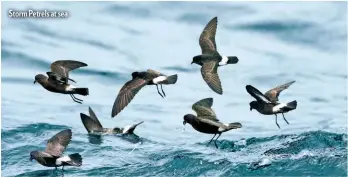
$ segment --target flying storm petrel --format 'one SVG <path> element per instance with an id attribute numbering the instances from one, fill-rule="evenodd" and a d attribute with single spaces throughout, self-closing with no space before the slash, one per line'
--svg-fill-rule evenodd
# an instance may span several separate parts
<path id="1" fill-rule="evenodd" d="M 103 128 L 96 115 L 93 110 L 89 107 L 89 116 L 82 113 L 80 113 L 80 116 L 83 123 L 85 127 L 89 134 L 133 134 L 136 127 L 141 124 L 144 122 L 142 121 L 140 122 L 131 126 L 127 126 L 124 128 L 116 128 L 118 127 L 112 128 Z"/>
<path id="2" fill-rule="evenodd" d="M 296 81 L 292 81 L 285 84 L 276 87 L 268 91 L 264 94 L 254 87 L 250 85 L 246 85 L 246 91 L 258 101 L 253 101 L 249 103 L 250 107 L 250 111 L 252 111 L 252 109 L 256 109 L 259 113 L 266 115 L 270 115 L 274 114 L 275 115 L 275 119 L 276 125 L 280 128 L 279 124 L 277 122 L 277 114 L 281 113 L 283 116 L 283 118 L 287 124 L 289 124 L 284 115 L 284 113 L 288 112 L 297 108 L 297 101 L 295 100 L 291 102 L 287 103 L 279 103 L 278 101 L 278 97 L 282 91 L 286 89 Z"/>
<path id="3" fill-rule="evenodd" d="M 196 116 L 192 114 L 186 114 L 184 117 L 183 126 L 187 123 L 191 124 L 192 127 L 196 130 L 202 133 L 213 134 L 215 135 L 213 137 L 208 144 L 210 144 L 216 135 L 218 134 L 218 137 L 215 139 L 214 143 L 217 149 L 218 147 L 216 143 L 217 139 L 220 137 L 222 133 L 228 131 L 232 129 L 237 129 L 242 127 L 242 125 L 238 122 L 231 123 L 225 124 L 220 122 L 216 117 L 216 115 L 212 108 L 211 109 L 213 102 L 213 98 L 205 98 L 193 104 L 192 108 L 197 114 L 197 116 Z"/>
<path id="4" fill-rule="evenodd" d="M 202 51 L 202 55 L 198 55 L 194 57 L 191 64 L 195 63 L 201 66 L 201 73 L 203 78 L 210 88 L 214 91 L 219 94 L 223 93 L 221 82 L 218 75 L 217 70 L 219 66 L 223 66 L 229 64 L 234 64 L 238 63 L 239 59 L 235 56 L 222 56 L 218 53 L 216 45 L 215 39 L 217 24 L 217 17 L 214 17 L 205 27 L 199 38 L 199 44 Z"/>
<path id="5" fill-rule="evenodd" d="M 113 105 L 112 113 L 112 117 L 116 116 L 119 113 L 129 104 L 134 97 L 139 91 L 143 87 L 146 85 L 156 85 L 159 96 L 160 95 L 164 98 L 165 94 L 162 87 L 162 84 L 167 84 L 165 85 L 174 84 L 177 82 L 177 74 L 169 76 L 167 76 L 159 72 L 149 69 L 145 72 L 133 72 L 132 75 L 132 80 L 129 81 L 125 83 L 125 85 L 121 88 Z M 161 88 L 163 95 L 159 92 L 158 85 L 161 85 Z"/>
<path id="6" fill-rule="evenodd" d="M 48 167 L 55 167 L 56 170 L 58 166 L 59 167 L 63 165 L 62 170 L 64 170 L 64 166 L 76 166 L 78 167 L 82 165 L 82 158 L 80 154 L 78 153 L 71 154 L 67 156 L 62 156 L 63 153 L 65 149 L 70 142 L 71 141 L 72 133 L 70 129 L 66 129 L 58 133 L 48 140 L 47 145 L 45 151 L 32 151 L 30 154 L 30 161 L 35 160 L 42 165 Z"/>
<path id="7" fill-rule="evenodd" d="M 52 92 L 65 94 L 69 94 L 74 101 L 81 104 L 83 100 L 77 98 L 72 94 L 77 94 L 85 96 L 89 94 L 89 92 L 88 88 L 77 88 L 74 86 L 70 84 L 68 84 L 68 80 L 75 82 L 75 81 L 70 78 L 69 77 L 69 71 L 82 67 L 87 66 L 87 64 L 78 61 L 68 60 L 60 60 L 53 62 L 51 65 L 51 72 L 47 72 L 48 77 L 42 74 L 35 75 L 35 79 L 34 84 L 37 82 L 42 85 L 45 89 Z"/>

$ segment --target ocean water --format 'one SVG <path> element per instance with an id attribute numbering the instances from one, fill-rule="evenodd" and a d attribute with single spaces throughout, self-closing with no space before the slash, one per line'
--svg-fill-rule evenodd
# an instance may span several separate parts
<path id="1" fill-rule="evenodd" d="M 1 51 L 2 112 L 1 117 L 1 166 L 2 176 L 117 176 L 315 176 L 347 176 L 347 2 L 125 2 L 2 2 L 1 13 L 2 26 Z M 239 56 L 239 63 L 218 68 L 224 92 L 223 96 L 216 94 L 206 85 L 201 76 L 199 66 L 190 64 L 193 56 L 200 54 L 201 50 L 198 44 L 199 35 L 208 21 L 216 15 L 219 21 L 216 38 L 218 50 L 221 54 Z M 52 93 L 33 83 L 35 74 L 48 72 L 50 63 L 61 58 L 84 61 L 89 66 L 69 73 L 77 82 L 77 86 L 90 88 L 90 95 L 86 97 L 78 96 L 84 100 L 83 104 L 74 103 L 69 96 Z M 123 84 L 130 79 L 132 71 L 142 71 L 150 68 L 169 74 L 178 74 L 177 84 L 163 87 L 167 97 L 162 99 L 157 93 L 155 86 L 145 87 L 117 117 L 111 119 L 111 109 L 116 96 Z M 48 139 L 59 131 L 69 128 L 73 130 L 73 137 L 64 154 L 80 152 L 84 164 L 80 167 L 66 167 L 64 173 L 29 161 L 29 153 L 34 150 L 44 150 Z M 244 90 L 246 85 L 251 84 L 264 92 L 271 88 L 292 80 L 297 81 L 279 97 L 283 101 L 298 100 L 298 109 L 286 114 L 289 126 L 279 117 L 280 130 L 275 124 L 273 116 L 265 116 L 249 109 L 249 102 L 254 99 Z M 194 102 L 207 97 L 214 98 L 213 108 L 221 122 L 241 122 L 243 128 L 223 133 L 218 142 L 219 150 L 213 144 L 206 146 L 213 135 L 197 133 L 190 125 L 183 126 L 183 116 L 188 113 L 194 113 L 191 107 Z M 104 136 L 101 140 L 88 136 L 79 116 L 80 112 L 88 114 L 88 105 L 94 110 L 104 127 L 121 127 L 141 121 L 145 122 L 134 131 L 139 136 Z M 25 11 L 30 9 L 37 10 L 66 11 L 69 18 L 8 18 L 9 10 Z"/>

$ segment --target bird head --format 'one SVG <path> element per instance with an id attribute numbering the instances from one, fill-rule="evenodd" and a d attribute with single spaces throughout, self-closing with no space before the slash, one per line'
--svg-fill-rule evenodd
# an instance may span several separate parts
<path id="1" fill-rule="evenodd" d="M 31 160 L 35 159 L 35 153 L 36 155 L 37 151 L 32 151 L 30 154 L 30 155 L 29 161 L 33 161 Z"/>
<path id="2" fill-rule="evenodd" d="M 201 63 L 201 56 L 200 55 L 193 57 L 193 60 L 192 60 L 191 64 L 195 63 L 200 65 Z"/>
<path id="3" fill-rule="evenodd" d="M 132 75 L 133 79 L 134 78 L 138 77 L 139 73 L 140 72 L 133 72 Z"/>
<path id="4" fill-rule="evenodd" d="M 250 111 L 252 111 L 252 109 L 257 109 L 258 105 L 258 102 L 257 101 L 253 101 L 249 103 L 250 107 Z"/>
<path id="5" fill-rule="evenodd" d="M 42 74 L 37 74 L 35 77 L 34 84 L 37 82 L 41 83 L 39 82 L 42 81 L 48 78 L 44 75 Z"/>
<path id="6" fill-rule="evenodd" d="M 192 120 L 195 119 L 196 116 L 191 114 L 186 114 L 184 117 L 183 125 L 185 125 L 187 123 L 191 124 Z"/>

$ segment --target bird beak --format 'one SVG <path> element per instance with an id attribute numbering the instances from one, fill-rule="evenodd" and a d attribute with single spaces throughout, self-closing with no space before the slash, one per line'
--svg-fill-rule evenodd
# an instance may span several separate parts
<path id="1" fill-rule="evenodd" d="M 30 157 L 29 160 L 30 161 L 34 160 Z"/>
<path id="2" fill-rule="evenodd" d="M 252 107 L 250 107 L 250 111 L 252 111 Z"/>
<path id="3" fill-rule="evenodd" d="M 36 83 L 36 79 L 33 83 L 34 85 Z"/>
<path id="4" fill-rule="evenodd" d="M 192 60 L 191 64 L 195 63 L 193 62 Z"/>
<path id="5" fill-rule="evenodd" d="M 187 124 L 186 123 L 185 119 L 183 122 L 183 125 Z"/>

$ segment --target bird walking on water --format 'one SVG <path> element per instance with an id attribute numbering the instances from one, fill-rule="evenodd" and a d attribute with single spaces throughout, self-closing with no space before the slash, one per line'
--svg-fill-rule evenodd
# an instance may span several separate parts
<path id="1" fill-rule="evenodd" d="M 71 154 L 66 156 L 62 156 L 63 153 L 67 146 L 70 142 L 72 137 L 72 133 L 70 129 L 66 129 L 58 133 L 48 140 L 47 145 L 45 151 L 32 151 L 30 154 L 30 161 L 35 160 L 42 165 L 48 167 L 55 167 L 56 170 L 58 166 L 59 167 L 63 165 L 62 170 L 64 170 L 64 166 L 76 166 L 78 167 L 82 165 L 82 158 L 80 154 L 78 153 Z"/>
<path id="2" fill-rule="evenodd" d="M 193 57 L 191 64 L 195 63 L 201 66 L 201 73 L 203 78 L 210 88 L 217 93 L 222 95 L 223 91 L 221 84 L 217 71 L 219 66 L 223 66 L 229 64 L 234 64 L 238 63 L 239 59 L 235 56 L 222 56 L 218 53 L 215 40 L 217 24 L 217 17 L 214 17 L 205 27 L 199 38 L 199 44 L 202 50 L 202 54 Z"/>
<path id="3" fill-rule="evenodd" d="M 191 124 L 192 127 L 199 132 L 204 133 L 210 134 L 214 134 L 213 138 L 212 138 L 208 144 L 209 144 L 213 141 L 214 137 L 218 134 L 218 136 L 215 140 L 214 143 L 217 149 L 218 147 L 216 142 L 223 132 L 226 132 L 233 129 L 237 129 L 242 127 L 242 125 L 238 122 L 231 123 L 225 124 L 219 121 L 216 117 L 216 115 L 212 108 L 211 109 L 213 102 L 213 98 L 205 98 L 193 104 L 192 108 L 197 114 L 197 116 L 196 116 L 192 114 L 186 114 L 184 117 L 183 126 L 187 123 Z"/>
<path id="4" fill-rule="evenodd" d="M 275 119 L 276 125 L 277 125 L 279 129 L 280 127 L 277 121 L 277 114 L 281 113 L 286 123 L 289 124 L 284 115 L 284 113 L 288 112 L 297 108 L 297 101 L 295 100 L 288 103 L 279 103 L 278 97 L 282 91 L 286 89 L 296 81 L 292 81 L 285 84 L 276 87 L 268 91 L 264 94 L 254 87 L 250 85 L 247 85 L 246 88 L 247 92 L 257 100 L 249 103 L 250 107 L 250 111 L 252 111 L 252 109 L 256 109 L 259 113 L 266 115 L 275 115 Z"/>
<path id="5" fill-rule="evenodd" d="M 81 104 L 83 100 L 80 99 L 75 97 L 74 94 L 77 94 L 85 96 L 89 95 L 89 91 L 88 88 L 77 88 L 74 86 L 68 83 L 69 80 L 76 83 L 74 80 L 69 77 L 69 71 L 82 67 L 87 66 L 87 64 L 78 61 L 68 60 L 59 60 L 54 62 L 53 62 L 50 67 L 51 67 L 51 71 L 46 73 L 48 77 L 42 74 L 39 74 L 35 76 L 35 78 L 34 85 L 37 81 L 43 87 L 47 90 L 52 92 L 64 94 L 69 94 L 73 100 L 74 101 Z"/>
<path id="6" fill-rule="evenodd" d="M 133 134 L 136 127 L 141 124 L 144 122 L 142 121 L 136 124 L 129 126 L 124 127 L 126 128 L 116 128 L 118 127 L 112 128 L 103 128 L 96 115 L 93 110 L 89 107 L 89 116 L 85 114 L 81 113 L 80 114 L 81 119 L 85 127 L 89 134 Z"/>
<path id="7" fill-rule="evenodd" d="M 111 116 L 113 117 L 120 113 L 131 101 L 138 92 L 146 85 L 156 85 L 158 94 L 162 97 L 166 96 L 164 92 L 162 87 L 163 84 L 167 85 L 174 84 L 177 82 L 177 74 L 173 75 L 167 76 L 159 72 L 149 69 L 145 72 L 133 72 L 132 74 L 132 78 L 130 81 L 126 82 L 124 86 L 121 88 L 113 105 L 112 113 Z M 159 85 L 161 86 L 162 95 L 160 92 L 158 88 L 158 84 Z"/>

